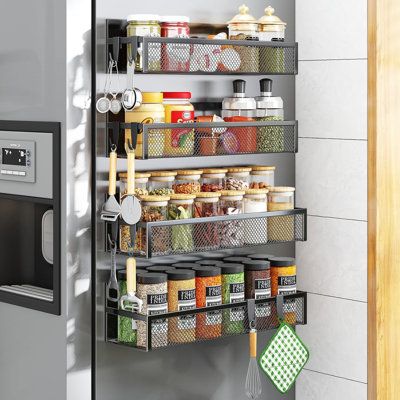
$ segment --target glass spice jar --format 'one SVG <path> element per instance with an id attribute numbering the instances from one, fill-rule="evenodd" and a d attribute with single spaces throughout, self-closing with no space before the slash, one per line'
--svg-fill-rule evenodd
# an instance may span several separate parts
<path id="1" fill-rule="evenodd" d="M 244 301 L 244 266 L 241 264 L 229 264 L 228 263 L 220 265 L 222 276 L 222 298 L 223 304 L 230 304 Z M 239 334 L 244 332 L 245 307 L 234 307 L 223 312 L 223 335 Z"/>
<path id="2" fill-rule="evenodd" d="M 211 169 L 204 169 L 201 178 L 201 192 L 216 192 L 224 190 L 225 181 L 226 173 L 229 171 L 226 169 L 219 169 L 213 168 Z"/>
<path id="3" fill-rule="evenodd" d="M 135 172 L 134 184 L 135 186 L 135 196 L 139 196 L 148 195 L 148 182 L 151 174 L 146 172 Z M 119 173 L 120 185 L 120 201 L 122 201 L 125 196 L 127 192 L 127 174 L 128 173 L 124 172 Z"/>
<path id="4" fill-rule="evenodd" d="M 220 239 L 218 225 L 216 222 L 206 222 L 202 223 L 194 224 L 194 235 L 196 250 L 201 251 L 216 249 L 219 247 Z M 212 192 L 201 192 L 196 194 L 196 198 L 194 204 L 194 218 L 206 218 L 220 215 L 219 214 L 219 201 L 220 193 Z"/>
<path id="5" fill-rule="evenodd" d="M 168 211 L 167 208 L 170 197 L 168 196 L 159 196 L 149 195 L 147 196 L 142 196 L 141 201 L 142 209 L 141 222 L 150 222 L 163 221 L 167 220 Z M 170 244 L 169 236 L 170 230 L 166 227 L 157 227 L 157 231 L 153 235 L 152 246 L 153 246 L 152 250 L 153 254 L 160 254 L 165 253 L 169 250 Z M 140 226 L 137 231 L 137 234 L 135 246 L 138 249 L 139 253 L 145 255 L 147 246 L 147 231 L 146 227 Z"/>
<path id="6" fill-rule="evenodd" d="M 193 218 L 193 204 L 196 196 L 193 194 L 171 194 L 168 206 L 168 220 L 180 220 Z M 171 226 L 171 240 L 172 250 L 175 252 L 190 252 L 194 250 L 193 233 L 193 227 L 190 223 L 185 225 Z"/>
<path id="7" fill-rule="evenodd" d="M 200 179 L 203 172 L 202 170 L 179 170 L 176 175 L 174 184 L 173 185 L 173 189 L 175 193 L 189 194 L 193 194 L 197 193 L 201 191 Z"/>
<path id="8" fill-rule="evenodd" d="M 221 273 L 221 269 L 217 267 L 203 266 L 198 266 L 193 268 L 196 275 L 196 305 L 198 308 L 222 305 Z M 221 336 L 222 324 L 222 314 L 220 310 L 197 313 L 196 324 L 196 339 L 213 339 Z"/>
<path id="9" fill-rule="evenodd" d="M 168 279 L 168 308 L 169 312 L 173 312 L 194 309 L 196 308 L 196 293 L 195 272 L 191 270 L 181 269 L 167 271 Z M 169 343 L 185 343 L 194 341 L 196 332 L 196 316 L 192 314 L 169 318 L 169 328 L 168 333 Z"/>
<path id="10" fill-rule="evenodd" d="M 243 220 L 227 220 L 229 221 L 224 221 L 219 224 L 220 229 L 221 247 L 242 247 L 244 243 Z M 221 193 L 220 202 L 220 212 L 224 215 L 235 215 L 243 213 L 244 209 L 243 197 L 245 193 L 244 191 L 234 190 L 226 190 L 219 192 Z"/>
<path id="11" fill-rule="evenodd" d="M 267 235 L 267 218 L 260 218 L 256 219 L 258 213 L 267 211 L 267 197 L 268 189 L 247 189 L 244 198 L 244 207 L 245 213 L 255 213 L 255 218 L 251 220 L 244 221 L 245 241 L 246 244 L 256 245 L 266 243 L 268 238 Z"/>
<path id="12" fill-rule="evenodd" d="M 141 314 L 146 315 L 154 315 L 168 313 L 167 289 L 167 278 L 166 274 L 160 273 L 148 273 L 146 274 L 141 274 L 137 276 L 137 297 L 143 301 L 143 305 Z M 151 333 L 151 347 L 154 348 L 164 347 L 168 345 L 168 323 L 166 318 L 161 318 L 148 323 L 152 325 L 147 327 L 147 322 L 139 320 L 137 322 L 137 346 L 147 349 L 148 345 L 147 334 L 148 328 Z"/>
<path id="13" fill-rule="evenodd" d="M 226 175 L 225 186 L 225 190 L 244 190 L 249 188 L 250 184 L 250 177 L 251 167 L 234 167 L 232 168 L 228 168 L 228 171 Z"/>
<path id="14" fill-rule="evenodd" d="M 294 240 L 294 215 L 284 215 L 280 216 L 275 216 L 269 219 L 268 224 L 268 236 L 269 240 L 274 241 L 288 242 Z M 269 189 L 268 198 L 268 211 L 282 211 L 294 209 L 294 197 L 295 187 L 273 187 Z"/>
<path id="15" fill-rule="evenodd" d="M 149 180 L 149 194 L 152 195 L 163 196 L 167 196 L 174 193 L 173 187 L 173 183 L 175 179 L 177 173 L 174 171 L 152 171 Z"/>
<path id="16" fill-rule="evenodd" d="M 276 166 L 251 166 L 252 170 L 250 176 L 251 183 L 250 184 L 250 189 L 266 189 L 274 186 L 274 178 Z"/>

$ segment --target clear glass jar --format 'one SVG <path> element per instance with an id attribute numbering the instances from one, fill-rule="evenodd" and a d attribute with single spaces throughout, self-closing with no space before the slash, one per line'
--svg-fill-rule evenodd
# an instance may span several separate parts
<path id="1" fill-rule="evenodd" d="M 168 202 L 171 198 L 168 196 L 161 196 L 150 195 L 146 196 L 142 196 L 141 201 L 142 211 L 141 222 L 149 222 L 164 221 L 168 219 Z M 157 234 L 152 237 L 152 251 L 155 255 L 167 253 L 170 247 L 169 227 L 157 227 Z M 135 247 L 139 252 L 141 254 L 146 254 L 147 243 L 146 236 L 146 227 L 139 227 L 137 231 L 137 235 Z"/>
<path id="2" fill-rule="evenodd" d="M 135 195 L 138 196 L 148 195 L 148 184 L 150 173 L 144 172 L 135 172 Z M 127 191 L 127 172 L 119 173 L 120 183 L 120 202 L 124 198 Z"/>
<path id="3" fill-rule="evenodd" d="M 245 191 L 244 202 L 244 212 L 248 213 L 267 212 L 267 197 L 268 189 L 249 189 Z"/>
<path id="4" fill-rule="evenodd" d="M 173 186 L 174 193 L 189 194 L 197 193 L 201 191 L 200 179 L 203 171 L 201 170 L 182 170 L 178 171 Z"/>
<path id="5" fill-rule="evenodd" d="M 243 221 L 239 220 L 228 220 L 220 223 L 219 228 L 221 244 L 222 247 L 242 247 L 244 243 L 243 225 Z M 243 197 L 245 193 L 244 191 L 222 191 L 220 199 L 220 212 L 224 215 L 234 215 L 243 213 L 244 209 Z"/>
<path id="6" fill-rule="evenodd" d="M 244 222 L 244 234 L 245 236 L 244 240 L 246 244 L 253 245 L 258 245 L 267 243 L 267 227 L 268 227 L 266 218 L 258 218 L 260 219 L 246 220 Z M 244 197 L 244 213 L 258 213 L 267 211 L 267 197 L 268 189 L 248 189 Z"/>
<path id="7" fill-rule="evenodd" d="M 270 187 L 268 195 L 268 211 L 278 211 L 294 209 L 294 197 L 295 187 Z"/>
<path id="8" fill-rule="evenodd" d="M 201 192 L 216 192 L 220 191 L 224 189 L 226 174 L 229 171 L 226 169 L 218 169 L 212 168 L 214 169 L 204 169 L 201 178 Z"/>
<path id="9" fill-rule="evenodd" d="M 205 223 L 194 224 L 194 235 L 196 250 L 199 251 L 205 251 L 219 248 L 220 244 L 219 227 L 216 222 L 205 222 Z M 205 218 L 219 215 L 219 201 L 220 193 L 214 192 L 202 192 L 196 194 L 194 214 L 194 218 Z"/>
<path id="10" fill-rule="evenodd" d="M 266 189 L 274 186 L 274 178 L 276 166 L 253 166 L 250 176 L 251 181 L 250 186 L 251 189 Z"/>
<path id="11" fill-rule="evenodd" d="M 245 190 L 249 188 L 250 184 L 250 177 L 251 167 L 236 167 L 234 168 L 228 168 L 228 173 L 226 174 L 225 187 L 226 190 Z"/>
<path id="12" fill-rule="evenodd" d="M 174 181 L 177 173 L 174 171 L 152 171 L 149 180 L 149 194 L 152 195 L 163 196 L 167 196 L 174 193 L 173 186 Z"/>
<path id="13" fill-rule="evenodd" d="M 168 220 L 180 220 L 193 218 L 193 206 L 195 195 L 189 194 L 172 194 L 168 206 Z M 182 225 L 172 226 L 171 231 L 171 240 L 172 250 L 175 252 L 190 252 L 194 250 L 193 233 L 193 225 L 188 224 L 186 225 Z"/>

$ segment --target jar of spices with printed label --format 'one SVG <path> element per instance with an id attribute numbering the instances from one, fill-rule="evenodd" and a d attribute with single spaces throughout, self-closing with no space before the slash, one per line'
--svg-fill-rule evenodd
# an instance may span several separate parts
<path id="1" fill-rule="evenodd" d="M 224 190 L 226 173 L 229 171 L 226 169 L 222 169 L 213 168 L 209 169 L 204 169 L 201 179 L 201 192 L 216 192 Z"/>
<path id="2" fill-rule="evenodd" d="M 174 184 L 173 185 L 174 192 L 178 194 L 192 194 L 197 193 L 201 191 L 200 181 L 201 175 L 204 172 L 201 170 L 179 170 L 176 175 Z"/>
<path id="3" fill-rule="evenodd" d="M 223 304 L 227 304 L 243 302 L 245 298 L 244 288 L 245 290 L 244 275 L 244 266 L 241 264 L 230 264 L 226 263 L 219 266 L 221 268 L 222 276 L 222 298 Z M 223 331 L 224 335 L 238 334 L 244 332 L 245 307 L 241 306 L 242 307 L 233 307 L 223 312 Z"/>
<path id="4" fill-rule="evenodd" d="M 221 269 L 217 267 L 203 266 L 198 266 L 193 268 L 196 275 L 196 305 L 198 308 L 222 305 L 221 278 Z M 196 339 L 211 339 L 221 336 L 222 322 L 222 316 L 221 309 L 197 314 L 196 331 Z"/>
<path id="5" fill-rule="evenodd" d="M 196 294 L 195 273 L 193 270 L 179 269 L 167 271 L 168 279 L 168 308 L 169 312 L 184 311 L 194 309 L 196 308 Z M 169 318 L 169 328 L 168 333 L 169 343 L 185 343 L 195 341 L 196 325 L 196 316 L 193 314 L 187 314 L 177 317 Z"/>
<path id="6" fill-rule="evenodd" d="M 137 277 L 137 297 L 143 301 L 142 314 L 145 315 L 154 315 L 168 313 L 167 289 L 167 276 L 162 273 L 150 273 L 139 275 Z M 151 348 L 156 348 L 168 346 L 168 323 L 166 318 L 149 321 L 149 327 L 145 321 L 137 320 L 137 333 L 138 331 L 137 346 L 139 347 L 148 348 L 147 337 L 147 330 L 149 329 L 151 333 Z"/>

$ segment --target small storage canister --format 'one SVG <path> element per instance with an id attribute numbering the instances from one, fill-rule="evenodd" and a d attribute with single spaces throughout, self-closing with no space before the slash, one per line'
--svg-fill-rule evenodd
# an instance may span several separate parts
<path id="1" fill-rule="evenodd" d="M 286 257 L 272 257 L 269 259 L 271 267 L 271 286 L 272 296 L 283 295 L 287 295 L 296 293 L 296 283 L 297 279 L 296 274 L 296 264 L 294 258 Z M 296 299 L 285 300 L 283 309 L 284 313 L 285 321 L 291 324 L 295 324 L 296 320 Z"/>
<path id="2" fill-rule="evenodd" d="M 168 196 L 155 196 L 150 195 L 146 196 L 142 196 L 141 201 L 142 209 L 141 222 L 150 222 L 163 221 L 167 220 L 167 208 L 170 197 Z M 153 235 L 152 246 L 152 252 L 156 255 L 161 255 L 169 250 L 170 243 L 169 228 L 165 227 L 157 227 L 157 234 Z M 138 227 L 135 248 L 137 248 L 141 254 L 146 254 L 147 241 L 146 240 L 146 227 Z"/>
<path id="3" fill-rule="evenodd" d="M 193 269 L 196 275 L 196 305 L 198 308 L 222 305 L 221 278 L 221 269 L 217 267 L 198 266 Z M 196 339 L 212 339 L 221 336 L 222 320 L 222 315 L 221 310 L 212 311 L 199 313 L 198 312 L 196 320 Z"/>
<path id="4" fill-rule="evenodd" d="M 233 167 L 228 169 L 226 176 L 225 187 L 226 190 L 244 190 L 249 188 L 250 182 L 250 177 L 251 167 Z"/>
<path id="5" fill-rule="evenodd" d="M 239 14 L 235 15 L 228 23 L 229 33 L 229 39 L 234 40 L 253 40 L 258 37 L 258 25 L 257 21 L 253 16 L 249 14 L 249 8 L 244 4 L 239 7 Z M 233 49 L 239 54 L 240 60 L 240 67 L 236 70 L 239 72 L 250 72 L 254 73 L 259 71 L 259 50 L 257 46 L 255 47 L 245 46 L 246 42 L 242 46 L 233 46 Z"/>
<path id="6" fill-rule="evenodd" d="M 218 248 L 220 240 L 219 234 L 218 223 L 214 222 L 206 222 L 202 223 L 194 224 L 194 236 L 196 249 L 200 251 L 210 250 Z M 219 201 L 220 193 L 212 192 L 202 192 L 196 194 L 194 218 L 206 218 L 220 215 L 219 214 Z"/>
<path id="7" fill-rule="evenodd" d="M 174 193 L 191 194 L 197 193 L 201 191 L 200 181 L 201 175 L 204 172 L 201 170 L 178 170 L 175 178 L 175 182 L 173 186 Z"/>
<path id="8" fill-rule="evenodd" d="M 156 273 L 166 273 L 166 271 L 171 270 L 175 269 L 174 268 L 173 266 L 165 265 L 155 265 L 148 267 L 145 269 L 149 272 Z"/>
<path id="9" fill-rule="evenodd" d="M 254 254 L 250 254 L 247 256 L 249 259 L 256 260 L 260 260 L 269 261 L 270 258 L 275 256 L 271 254 L 260 253 L 256 253 Z"/>
<path id="10" fill-rule="evenodd" d="M 222 274 L 222 298 L 223 304 L 237 303 L 244 301 L 244 266 L 241 264 L 222 264 L 220 266 Z M 244 329 L 245 307 L 234 307 L 223 311 L 223 333 L 226 335 L 243 333 Z"/>
<path id="11" fill-rule="evenodd" d="M 159 22 L 160 18 L 158 15 L 144 14 L 136 14 L 127 16 L 127 36 L 160 37 L 161 31 Z M 148 66 L 149 70 L 160 70 L 161 48 L 160 43 L 150 43 L 148 54 L 149 55 L 148 62 Z M 143 66 L 142 59 L 142 52 L 141 48 L 142 44 L 139 44 L 136 61 L 136 69 L 142 70 Z M 128 55 L 128 61 L 131 57 L 131 45 L 127 45 Z"/>
<path id="12" fill-rule="evenodd" d="M 294 215 L 284 215 L 270 218 L 268 222 L 268 239 L 275 241 L 294 241 Z M 295 187 L 273 187 L 269 189 L 268 198 L 268 211 L 282 211 L 294 209 L 294 197 Z"/>
<path id="13" fill-rule="evenodd" d="M 266 218 L 257 218 L 259 219 L 248 220 L 244 221 L 245 241 L 246 244 L 262 244 L 267 242 L 267 226 L 268 226 Z M 244 207 L 245 213 L 254 213 L 256 218 L 256 213 L 265 212 L 267 211 L 267 197 L 268 189 L 247 189 L 244 199 Z"/>
<path id="14" fill-rule="evenodd" d="M 152 171 L 149 180 L 149 195 L 168 196 L 174 193 L 173 188 L 173 183 L 177 174 L 176 171 Z"/>
<path id="15" fill-rule="evenodd" d="M 201 257 L 189 255 L 181 255 L 174 257 L 175 261 L 175 263 L 194 263 L 201 260 Z"/>
<path id="16" fill-rule="evenodd" d="M 249 258 L 242 256 L 232 256 L 224 258 L 224 262 L 227 263 L 237 263 L 242 264 L 247 261 L 249 261 Z"/>
<path id="17" fill-rule="evenodd" d="M 286 23 L 281 20 L 278 16 L 274 15 L 275 9 L 269 5 L 265 10 L 265 15 L 258 20 L 259 26 L 259 31 L 258 36 L 260 41 L 274 41 L 283 42 L 285 38 Z M 260 72 L 280 73 L 285 72 L 285 59 L 284 48 L 280 47 L 261 47 L 260 56 Z"/>
<path id="18" fill-rule="evenodd" d="M 135 172 L 135 195 L 138 196 L 148 195 L 148 181 L 151 174 L 146 172 Z M 127 191 L 127 174 L 128 173 L 124 172 L 119 173 L 120 183 L 120 201 L 124 198 Z"/>
<path id="19" fill-rule="evenodd" d="M 228 256 L 233 253 L 226 251 L 227 252 L 223 251 L 224 252 L 207 252 L 201 253 L 198 255 L 202 257 L 198 260 L 196 261 L 200 261 L 201 259 L 210 260 L 216 260 L 223 261 L 224 258 L 228 257 Z"/>
<path id="20" fill-rule="evenodd" d="M 193 203 L 195 198 L 195 194 L 171 194 L 168 209 L 168 220 L 180 220 L 193 218 Z M 190 223 L 186 225 L 171 226 L 171 240 L 172 250 L 175 252 L 190 252 L 194 249 L 193 234 L 193 227 Z"/>
<path id="21" fill-rule="evenodd" d="M 143 301 L 143 305 L 141 314 L 146 315 L 152 315 L 163 314 L 168 311 L 167 289 L 167 278 L 166 274 L 158 273 L 148 273 L 137 276 L 137 297 Z M 168 324 L 167 319 L 162 318 L 150 322 L 148 327 L 146 322 L 138 320 L 137 323 L 137 346 L 140 347 L 147 348 L 147 332 L 149 328 L 151 331 L 151 347 L 154 348 L 164 347 L 168 345 Z"/>
<path id="22" fill-rule="evenodd" d="M 195 273 L 193 270 L 178 269 L 176 270 L 167 271 L 168 279 L 168 308 L 169 312 L 182 311 L 196 308 L 196 296 Z M 169 343 L 183 343 L 195 341 L 196 325 L 196 316 L 192 314 L 169 318 L 169 327 L 168 331 Z"/>
<path id="23" fill-rule="evenodd" d="M 224 263 L 222 260 L 206 259 L 204 259 L 196 262 L 197 266 L 218 266 Z"/>
<path id="24" fill-rule="evenodd" d="M 198 267 L 198 264 L 195 262 L 180 262 L 173 264 L 173 266 L 176 269 L 188 269 L 190 270 L 194 268 L 194 267 Z"/>
<path id="25" fill-rule="evenodd" d="M 266 189 L 274 186 L 274 178 L 276 166 L 252 166 L 251 177 L 250 176 L 251 181 L 250 186 L 251 189 Z"/>
<path id="26" fill-rule="evenodd" d="M 201 179 L 201 192 L 216 192 L 224 190 L 225 181 L 226 173 L 229 171 L 226 169 L 219 169 L 213 168 L 211 169 L 204 169 Z"/>

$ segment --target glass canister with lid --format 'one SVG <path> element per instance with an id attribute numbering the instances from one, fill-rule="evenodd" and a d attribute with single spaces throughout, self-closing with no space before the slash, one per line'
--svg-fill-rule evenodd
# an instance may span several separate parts
<path id="1" fill-rule="evenodd" d="M 152 195 L 163 196 L 167 196 L 174 193 L 173 186 L 174 181 L 176 176 L 176 171 L 152 171 L 149 180 L 149 194 Z"/>
<path id="2" fill-rule="evenodd" d="M 251 167 L 233 167 L 228 169 L 226 176 L 225 185 L 225 190 L 245 190 L 249 188 L 250 184 L 250 177 Z"/>
<path id="3" fill-rule="evenodd" d="M 180 220 L 193 218 L 193 204 L 196 196 L 193 194 L 171 194 L 168 209 L 168 220 Z M 171 240 L 172 250 L 175 252 L 190 252 L 194 250 L 193 233 L 193 227 L 190 223 L 186 225 L 177 225 L 171 227 Z"/>
<path id="4" fill-rule="evenodd" d="M 251 170 L 250 179 L 251 183 L 250 184 L 250 189 L 267 189 L 274 186 L 274 179 L 276 167 L 274 166 L 251 166 L 252 172 Z"/>
<path id="5" fill-rule="evenodd" d="M 267 242 L 267 228 L 268 224 L 266 218 L 257 218 L 257 213 L 266 212 L 267 210 L 267 197 L 268 189 L 247 189 L 244 198 L 244 213 L 254 213 L 254 219 L 244 221 L 245 243 L 248 244 L 255 245 L 262 244 Z"/>
<path id="6" fill-rule="evenodd" d="M 250 40 L 248 41 L 258 40 L 258 22 L 253 16 L 249 14 L 249 7 L 243 4 L 243 5 L 239 7 L 239 14 L 235 15 L 228 23 L 229 35 L 229 39 L 234 40 Z M 240 67 L 236 70 L 239 72 L 258 72 L 259 68 L 259 50 L 257 47 L 247 46 L 243 45 L 233 46 L 233 50 L 235 50 L 239 56 L 240 60 Z M 235 59 L 232 55 L 230 59 Z"/>
<path id="7" fill-rule="evenodd" d="M 168 202 L 171 198 L 167 196 L 147 195 L 149 196 L 141 196 L 141 203 L 142 209 L 141 222 L 149 222 L 164 221 L 168 219 Z M 153 229 L 152 242 L 152 253 L 160 255 L 168 252 L 170 245 L 170 232 L 168 227 L 157 227 Z M 140 254 L 146 255 L 147 243 L 147 230 L 145 226 L 140 226 L 137 231 L 137 235 L 135 248 L 138 248 Z"/>
<path id="8" fill-rule="evenodd" d="M 201 191 L 200 179 L 203 172 L 202 170 L 178 170 L 175 178 L 175 182 L 173 185 L 173 189 L 175 193 L 186 194 L 192 194 L 197 193 Z"/>
<path id="9" fill-rule="evenodd" d="M 159 22 L 160 18 L 158 15 L 148 14 L 135 14 L 127 16 L 127 36 L 156 37 L 161 37 L 161 28 Z M 159 43 L 150 43 L 148 54 L 149 55 L 148 62 L 148 66 L 149 70 L 160 70 L 161 51 L 161 47 Z M 142 44 L 139 44 L 135 66 L 137 70 L 142 70 L 143 68 L 142 50 L 141 48 Z M 132 52 L 131 45 L 127 45 L 128 59 L 132 58 Z"/>
<path id="10" fill-rule="evenodd" d="M 190 310 L 196 308 L 196 292 L 195 273 L 193 270 L 179 269 L 167 271 L 168 279 L 168 311 L 172 312 Z M 196 332 L 196 316 L 193 314 L 186 315 L 177 317 L 169 318 L 169 328 L 168 333 L 169 343 L 185 343 L 194 341 Z"/>
<path id="11" fill-rule="evenodd" d="M 135 182 L 135 196 L 141 196 L 148 195 L 148 182 L 151 174 L 147 172 L 135 172 L 135 176 L 134 180 Z M 128 173 L 124 172 L 119 173 L 120 183 L 120 202 L 124 198 L 127 191 L 127 174 Z"/>
<path id="12" fill-rule="evenodd" d="M 268 224 L 268 238 L 272 241 L 281 241 L 285 242 L 294 240 L 294 215 L 284 215 L 280 216 L 271 217 Z M 268 211 L 282 211 L 294 209 L 294 205 L 295 197 L 294 199 L 295 187 L 273 187 L 269 189 L 268 198 Z"/>
<path id="13" fill-rule="evenodd" d="M 239 220 L 229 220 L 227 221 L 222 221 L 220 225 L 220 230 L 221 246 L 226 248 L 233 247 L 240 247 L 244 244 L 243 221 Z M 245 193 L 244 191 L 236 190 L 226 190 L 219 192 L 221 193 L 220 202 L 220 212 L 224 215 L 234 215 L 243 213 L 244 209 L 243 197 Z"/>
<path id="14" fill-rule="evenodd" d="M 176 156 L 193 155 L 194 149 L 194 128 L 184 128 L 185 123 L 194 123 L 194 107 L 190 102 L 191 96 L 191 92 L 164 92 L 165 122 L 168 123 L 179 123 L 183 124 L 183 128 L 177 128 L 165 130 L 165 155 L 172 156 Z"/>
<path id="15" fill-rule="evenodd" d="M 212 168 L 208 169 L 204 169 L 201 178 L 201 192 L 218 192 L 224 190 L 226 174 L 228 171 L 227 169 L 217 168 Z"/>

